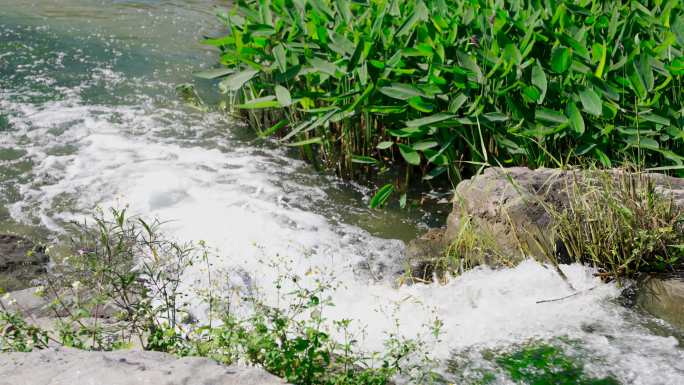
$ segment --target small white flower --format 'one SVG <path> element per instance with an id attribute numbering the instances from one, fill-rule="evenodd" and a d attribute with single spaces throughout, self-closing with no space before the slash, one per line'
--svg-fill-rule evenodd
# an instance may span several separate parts
<path id="1" fill-rule="evenodd" d="M 2 300 L 4 301 L 8 301 L 12 298 L 11 297 L 10 293 L 6 293 L 2 296 Z"/>
<path id="2" fill-rule="evenodd" d="M 79 290 L 79 289 L 81 286 L 81 282 L 79 281 L 74 281 L 72 284 L 72 288 L 75 290 Z"/>
<path id="3" fill-rule="evenodd" d="M 39 297 L 41 297 L 45 296 L 46 292 L 44 291 L 46 290 L 44 286 L 41 285 L 41 286 L 36 287 L 35 291 L 35 295 Z"/>

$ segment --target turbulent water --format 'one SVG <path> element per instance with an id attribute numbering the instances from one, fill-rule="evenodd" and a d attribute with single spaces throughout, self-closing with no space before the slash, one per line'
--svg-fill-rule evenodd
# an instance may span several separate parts
<path id="1" fill-rule="evenodd" d="M 426 339 L 437 316 L 443 323 L 439 340 L 429 342 L 429 354 L 443 363 L 447 380 L 469 383 L 468 373 L 493 366 L 481 352 L 502 351 L 536 340 L 561 345 L 581 362 L 592 377 L 610 376 L 625 384 L 684 384 L 684 349 L 668 325 L 619 305 L 620 288 L 596 280 L 589 269 L 576 265 L 562 267 L 579 294 L 561 301 L 537 303 L 541 300 L 561 298 L 573 293 L 557 274 L 531 260 L 508 270 L 477 269 L 443 285 L 418 285 L 396 288 L 394 272 L 400 270 L 405 241 L 416 235 L 434 219 L 416 210 L 371 211 L 366 208 L 369 192 L 364 188 L 318 172 L 271 143 L 255 141 L 248 129 L 218 113 L 198 112 L 184 105 L 176 96 L 175 85 L 192 81 L 191 72 L 214 64 L 215 54 L 198 43 L 203 34 L 211 35 L 221 31 L 213 15 L 219 2 L 193 1 L 0 0 L 0 221 L 43 227 L 59 233 L 66 221 L 88 215 L 95 207 L 128 206 L 131 212 L 168 221 L 163 230 L 179 240 L 205 240 L 212 248 L 213 265 L 234 281 L 260 287 L 266 297 L 276 297 L 273 281 L 281 274 L 298 274 L 305 286 L 334 276 L 336 288 L 331 294 L 334 305 L 326 315 L 329 319 L 351 318 L 364 330 L 363 349 L 380 350 L 387 332 Z M 211 84 L 197 83 L 198 89 L 210 97 Z M 502 374 L 495 381 L 513 382 Z M 188 283 L 200 277 L 187 276 Z"/>

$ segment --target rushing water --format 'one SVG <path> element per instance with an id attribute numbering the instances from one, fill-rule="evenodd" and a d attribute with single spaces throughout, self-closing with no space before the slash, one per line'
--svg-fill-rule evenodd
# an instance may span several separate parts
<path id="1" fill-rule="evenodd" d="M 283 272 L 300 275 L 305 282 L 332 276 L 341 284 L 331 295 L 335 305 L 326 316 L 331 319 L 352 318 L 365 329 L 364 349 L 382 349 L 383 336 L 390 331 L 411 337 L 429 331 L 426 327 L 438 316 L 443 323 L 439 342 L 431 342 L 430 353 L 452 369 L 445 376 L 459 382 L 468 382 L 467 373 L 492 367 L 482 353 L 492 349 L 504 350 L 534 340 L 563 345 L 595 376 L 611 376 L 626 384 L 684 384 L 684 349 L 669 326 L 617 304 L 620 290 L 593 277 L 589 269 L 576 265 L 562 267 L 573 286 L 582 293 L 562 301 L 536 303 L 573 293 L 553 271 L 531 261 L 507 270 L 476 269 L 444 285 L 418 285 L 395 288 L 393 271 L 399 271 L 405 242 L 435 220 L 418 210 L 371 211 L 366 208 L 369 192 L 364 188 L 315 171 L 274 144 L 255 141 L 247 128 L 216 113 L 202 113 L 187 107 L 176 97 L 175 85 L 192 81 L 191 72 L 213 64 L 216 55 L 198 43 L 202 35 L 221 31 L 213 16 L 217 3 L 206 0 L 0 0 L 0 221 L 42 227 L 58 233 L 66 221 L 86 215 L 95 207 L 128 205 L 134 213 L 170 221 L 163 229 L 180 240 L 205 240 L 215 250 L 214 265 L 242 281 L 261 287 L 267 297 L 276 295 L 271 283 Z M 199 89 L 209 96 L 211 84 L 198 83 Z M 512 382 L 510 378 L 499 376 L 496 382 Z"/>

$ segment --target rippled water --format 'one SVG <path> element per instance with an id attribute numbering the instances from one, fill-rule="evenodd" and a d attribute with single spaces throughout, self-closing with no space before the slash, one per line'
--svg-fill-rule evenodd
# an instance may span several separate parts
<path id="1" fill-rule="evenodd" d="M 37 226 L 59 232 L 65 221 L 87 215 L 93 208 L 128 205 L 133 213 L 169 221 L 164 231 L 181 240 L 205 240 L 215 250 L 214 265 L 262 287 L 266 296 L 276 295 L 272 283 L 282 271 L 300 275 L 306 284 L 332 275 L 339 283 L 328 318 L 354 318 L 365 331 L 364 348 L 381 350 L 384 334 L 393 330 L 410 337 L 425 332 L 436 316 L 443 320 L 441 340 L 430 346 L 431 355 L 444 361 L 447 379 L 469 382 L 460 373 L 489 365 L 481 352 L 491 349 L 508 349 L 531 340 L 561 341 L 581 359 L 587 371 L 597 376 L 611 375 L 626 384 L 684 384 L 684 351 L 673 331 L 661 322 L 622 307 L 616 302 L 621 290 L 596 280 L 589 269 L 575 265 L 562 267 L 574 287 L 583 293 L 563 301 L 536 303 L 540 300 L 564 297 L 572 292 L 553 271 L 530 261 L 508 270 L 477 269 L 444 285 L 419 285 L 395 288 L 393 272 L 401 268 L 404 242 L 434 223 L 434 218 L 416 210 L 371 211 L 366 208 L 369 190 L 315 171 L 280 147 L 254 140 L 249 129 L 216 113 L 201 113 L 184 106 L 175 95 L 175 85 L 192 81 L 191 72 L 214 64 L 214 53 L 198 44 L 200 37 L 221 31 L 213 16 L 219 2 L 189 1 L 1 0 L 0 23 L 0 221 Z M 199 82 L 199 90 L 210 97 L 211 84 Z M 495 380 L 503 384 L 512 381 L 502 376 Z"/>

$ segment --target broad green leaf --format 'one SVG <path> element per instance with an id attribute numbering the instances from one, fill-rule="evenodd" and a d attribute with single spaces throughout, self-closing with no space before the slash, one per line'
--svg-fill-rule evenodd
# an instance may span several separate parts
<path id="1" fill-rule="evenodd" d="M 341 57 L 346 57 L 354 53 L 355 48 L 354 44 L 345 36 L 337 33 L 331 32 L 331 40 L 328 45 L 332 51 L 337 52 Z"/>
<path id="2" fill-rule="evenodd" d="M 378 90 L 383 94 L 394 99 L 407 100 L 413 97 L 422 96 L 422 92 L 415 87 L 411 85 L 399 83 L 393 83 L 389 86 L 382 87 Z"/>
<path id="3" fill-rule="evenodd" d="M 352 161 L 353 163 L 364 164 L 377 164 L 378 162 L 376 159 L 368 156 L 352 155 Z"/>
<path id="4" fill-rule="evenodd" d="M 647 91 L 652 91 L 653 89 L 655 80 L 654 79 L 653 71 L 649 62 L 649 55 L 643 53 L 639 61 L 639 73 L 643 81 Z"/>
<path id="5" fill-rule="evenodd" d="M 661 154 L 666 158 L 678 164 L 678 165 L 682 165 L 684 162 L 684 156 L 678 154 L 672 151 L 663 149 L 659 149 L 653 148 L 652 150 L 657 152 Z"/>
<path id="6" fill-rule="evenodd" d="M 363 54 L 365 46 L 365 42 L 362 38 L 358 43 L 348 63 L 347 68 L 347 72 L 351 71 L 356 68 L 358 64 L 359 64 Z"/>
<path id="7" fill-rule="evenodd" d="M 594 154 L 602 164 L 603 166 L 607 168 L 611 168 L 612 167 L 612 163 L 609 157 L 603 151 L 596 147 L 592 149 Z"/>
<path id="8" fill-rule="evenodd" d="M 313 138 L 304 140 L 296 142 L 290 143 L 286 143 L 287 146 L 293 147 L 297 147 L 314 144 L 321 144 L 322 142 L 322 138 L 320 137 L 315 137 Z"/>
<path id="9" fill-rule="evenodd" d="M 217 68 L 215 69 L 211 69 L 197 72 L 193 73 L 193 76 L 198 78 L 211 80 L 227 76 L 235 72 L 235 70 L 230 68 Z"/>
<path id="10" fill-rule="evenodd" d="M 334 64 L 328 61 L 315 57 L 310 59 L 310 63 L 314 69 L 320 72 L 327 74 L 331 76 L 336 77 L 338 67 Z"/>
<path id="11" fill-rule="evenodd" d="M 637 68 L 637 63 L 634 61 L 627 65 L 627 74 L 631 85 L 637 95 L 641 99 L 645 99 L 647 95 L 646 87 L 642 78 Z"/>
<path id="12" fill-rule="evenodd" d="M 292 101 L 290 93 L 286 88 L 280 85 L 276 85 L 275 88 L 276 97 L 281 106 L 286 107 L 291 105 Z"/>
<path id="13" fill-rule="evenodd" d="M 411 47 L 405 48 L 401 50 L 402 56 L 407 57 L 432 57 L 434 53 L 432 47 L 426 44 L 420 44 L 415 47 Z"/>
<path id="14" fill-rule="evenodd" d="M 253 78 L 260 71 L 253 69 L 248 69 L 240 72 L 234 73 L 229 76 L 218 84 L 222 92 L 235 91 L 239 90 L 242 86 Z"/>
<path id="15" fill-rule="evenodd" d="M 392 136 L 404 138 L 421 136 L 422 137 L 425 131 L 424 129 L 417 127 L 405 127 L 407 128 L 395 129 L 387 129 L 388 133 Z"/>
<path id="16" fill-rule="evenodd" d="M 426 102 L 419 96 L 416 96 L 409 98 L 408 102 L 411 107 L 421 112 L 428 113 L 432 112 L 434 108 L 434 106 L 430 103 Z"/>
<path id="17" fill-rule="evenodd" d="M 481 69 L 473 57 L 460 50 L 456 51 L 456 55 L 458 59 L 460 65 L 467 70 L 473 75 L 468 77 L 472 77 L 473 81 L 480 83 L 483 81 L 483 74 Z"/>
<path id="18" fill-rule="evenodd" d="M 406 193 L 403 193 L 400 198 L 399 201 L 400 208 L 404 209 L 406 207 L 407 195 Z M 684 245 L 683 246 L 684 248 Z"/>
<path id="19" fill-rule="evenodd" d="M 439 145 L 440 144 L 436 141 L 432 140 L 426 140 L 428 141 L 423 141 L 415 143 L 412 147 L 417 151 L 423 151 L 427 149 L 433 148 Z"/>
<path id="20" fill-rule="evenodd" d="M 585 125 L 584 120 L 579 110 L 574 102 L 570 101 L 567 106 L 566 113 L 570 121 L 570 123 L 575 132 L 581 135 L 585 133 Z"/>
<path id="21" fill-rule="evenodd" d="M 659 142 L 654 139 L 649 137 L 643 136 L 639 136 L 633 135 L 635 136 L 629 136 L 624 138 L 625 142 L 630 145 L 638 148 L 649 149 L 659 149 L 660 147 Z"/>
<path id="22" fill-rule="evenodd" d="M 640 120 L 645 121 L 646 121 L 658 124 L 665 126 L 670 126 L 671 122 L 669 118 L 658 115 L 654 113 L 647 113 L 639 115 Z"/>
<path id="23" fill-rule="evenodd" d="M 599 62 L 594 73 L 597 78 L 602 79 L 605 68 L 607 57 L 607 48 L 605 42 L 602 44 L 594 44 L 593 49 L 596 53 L 599 59 Z"/>
<path id="24" fill-rule="evenodd" d="M 349 23 L 352 19 L 352 14 L 350 8 L 350 1 L 348 0 L 336 0 L 335 5 L 340 15 L 342 15 L 343 19 L 345 23 Z"/>
<path id="25" fill-rule="evenodd" d="M 423 152 L 428 162 L 440 166 L 447 166 L 449 163 L 448 156 L 444 155 L 442 150 L 438 151 L 431 149 L 424 149 Z"/>
<path id="26" fill-rule="evenodd" d="M 551 55 L 551 62 L 550 66 L 552 70 L 556 73 L 561 74 L 566 72 L 570 67 L 572 63 L 572 50 L 566 47 L 558 46 L 553 49 Z"/>
<path id="27" fill-rule="evenodd" d="M 672 60 L 672 61 L 667 67 L 668 70 L 673 76 L 677 76 L 684 75 L 684 56 L 680 56 Z"/>
<path id="28" fill-rule="evenodd" d="M 533 86 L 527 86 L 525 87 L 524 87 L 522 93 L 523 91 L 524 96 L 533 102 L 538 103 L 541 97 L 541 93 L 539 89 L 537 87 Z"/>
<path id="29" fill-rule="evenodd" d="M 578 156 L 583 156 L 596 147 L 597 145 L 596 143 L 586 142 L 576 147 L 574 154 Z"/>
<path id="30" fill-rule="evenodd" d="M 405 123 L 409 127 L 421 127 L 451 119 L 455 118 L 455 115 L 442 113 L 438 113 L 425 117 L 408 121 Z"/>
<path id="31" fill-rule="evenodd" d="M 567 117 L 563 114 L 557 111 L 546 108 L 537 108 L 535 112 L 535 116 L 537 120 L 545 121 L 546 122 L 562 124 L 566 124 L 568 121 Z"/>
<path id="32" fill-rule="evenodd" d="M 278 44 L 273 48 L 273 52 L 275 60 L 279 68 L 282 73 L 285 73 L 287 69 L 287 62 L 285 49 L 282 44 Z"/>
<path id="33" fill-rule="evenodd" d="M 277 101 L 274 95 L 253 99 L 245 103 L 237 105 L 241 109 L 257 109 L 274 108 L 281 107 L 280 103 Z"/>
<path id="34" fill-rule="evenodd" d="M 602 106 L 601 99 L 598 95 L 592 88 L 587 87 L 579 92 L 579 96 L 584 110 L 593 115 L 598 116 L 602 115 Z"/>
<path id="35" fill-rule="evenodd" d="M 371 209 L 374 209 L 383 206 L 394 191 L 394 186 L 391 184 L 387 184 L 382 186 L 371 199 L 369 205 Z"/>
<path id="36" fill-rule="evenodd" d="M 482 115 L 483 118 L 490 122 L 503 122 L 508 121 L 509 117 L 506 115 L 502 113 L 498 112 L 489 112 Z"/>
<path id="37" fill-rule="evenodd" d="M 385 141 L 378 143 L 379 144 L 375 147 L 378 149 L 380 149 L 382 150 L 390 148 L 394 143 L 390 141 Z"/>
<path id="38" fill-rule="evenodd" d="M 397 145 L 402 156 L 407 163 L 416 166 L 420 165 L 421 160 L 420 156 L 413 148 L 409 146 L 404 144 L 398 143 Z"/>
<path id="39" fill-rule="evenodd" d="M 289 123 L 289 119 L 282 119 L 271 127 L 264 131 L 259 133 L 259 136 L 263 138 L 269 137 L 274 134 Z"/>
<path id="40" fill-rule="evenodd" d="M 364 111 L 381 114 L 397 114 L 402 113 L 406 111 L 406 106 L 384 106 L 372 105 L 364 107 Z"/>
<path id="41" fill-rule="evenodd" d="M 328 122 L 332 116 L 340 111 L 338 107 L 333 107 L 324 115 L 311 118 L 311 119 L 300 124 L 294 128 L 286 135 L 280 141 L 286 141 L 298 134 L 302 132 L 310 131 Z"/>
<path id="42" fill-rule="evenodd" d="M 533 66 L 532 70 L 531 83 L 539 89 L 540 93 L 539 97 L 537 101 L 538 104 L 542 104 L 545 98 L 547 90 L 547 80 L 546 75 L 540 63 L 537 61 L 535 65 Z"/>
<path id="43" fill-rule="evenodd" d="M 440 175 L 444 173 L 447 169 L 448 168 L 441 166 L 439 166 L 432 169 L 426 174 L 424 175 L 422 179 L 425 180 L 431 180 Z"/>
<path id="44" fill-rule="evenodd" d="M 449 104 L 448 111 L 449 113 L 454 114 L 458 111 L 467 100 L 467 96 L 465 94 L 459 93 L 456 97 L 451 100 Z"/>
<path id="45" fill-rule="evenodd" d="M 429 11 L 425 5 L 422 0 L 418 0 L 414 10 L 401 26 L 397 32 L 395 36 L 402 36 L 411 32 L 416 24 L 420 21 L 427 20 Z"/>

